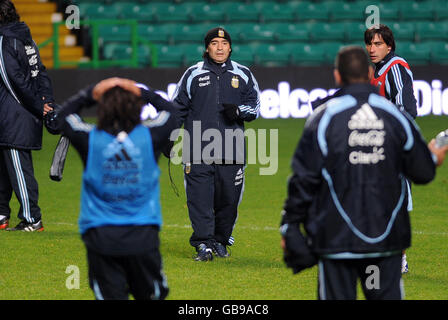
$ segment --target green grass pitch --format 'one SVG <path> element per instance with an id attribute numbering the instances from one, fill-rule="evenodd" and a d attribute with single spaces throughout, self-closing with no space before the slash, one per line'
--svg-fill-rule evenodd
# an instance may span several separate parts
<path id="1" fill-rule="evenodd" d="M 272 176 L 262 176 L 258 174 L 259 165 L 248 165 L 246 172 L 245 191 L 234 233 L 236 243 L 231 249 L 231 257 L 227 259 L 216 259 L 206 263 L 192 261 L 194 250 L 188 243 L 191 232 L 183 186 L 183 175 L 181 166 L 171 166 L 172 175 L 179 192 L 179 198 L 172 191 L 168 176 L 167 158 L 162 157 L 159 162 L 161 169 L 161 197 L 164 225 L 161 232 L 161 248 L 166 276 L 171 290 L 168 299 L 267 300 L 315 299 L 317 295 L 317 267 L 293 276 L 282 260 L 279 230 L 280 213 L 286 194 L 286 180 L 290 172 L 290 160 L 305 123 L 305 119 L 271 120 L 259 119 L 247 125 L 248 128 L 278 129 L 279 144 L 278 173 Z M 0 232 L 0 299 L 55 299 L 94 299 L 93 294 L 88 285 L 85 249 L 78 232 L 77 224 L 79 205 L 82 164 L 75 150 L 70 148 L 62 182 L 51 181 L 48 177 L 50 162 L 58 138 L 44 132 L 44 149 L 33 153 L 36 174 L 39 184 L 40 201 L 45 229 L 42 233 L 14 233 Z M 407 252 L 410 272 L 404 276 L 406 299 L 448 299 L 448 186 L 448 162 L 438 169 L 437 178 L 429 186 L 413 186 L 414 210 L 411 215 L 412 229 L 412 246 Z M 438 117 L 428 116 L 417 120 L 426 140 L 430 139 L 448 126 L 448 116 Z M 67 266 L 76 265 L 80 271 L 80 289 L 67 289 L 66 280 L 74 273 L 66 273 Z M 11 225 L 17 224 L 18 202 L 13 195 Z M 363 299 L 362 292 L 357 297 Z"/>

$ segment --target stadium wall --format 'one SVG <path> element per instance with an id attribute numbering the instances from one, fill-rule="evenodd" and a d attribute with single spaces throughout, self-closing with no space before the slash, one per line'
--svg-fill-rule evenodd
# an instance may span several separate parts
<path id="1" fill-rule="evenodd" d="M 309 102 L 332 93 L 335 87 L 331 67 L 313 67 L 282 67 L 277 68 L 255 67 L 251 68 L 259 84 L 261 96 L 260 116 L 268 119 L 283 118 L 306 118 L 311 112 Z M 153 69 L 148 68 L 144 69 L 100 69 L 96 70 L 78 69 L 47 70 L 53 81 L 56 101 L 60 103 L 82 88 L 88 85 L 109 77 L 115 76 L 129 78 L 145 84 L 159 91 L 165 97 L 171 96 L 175 89 L 176 83 L 181 77 L 185 69 L 161 68 Z M 448 115 L 448 66 L 432 66 L 413 66 L 412 70 L 414 75 L 414 90 L 417 100 L 419 116 L 432 115 Z M 82 114 L 94 116 L 95 110 L 93 109 Z"/>

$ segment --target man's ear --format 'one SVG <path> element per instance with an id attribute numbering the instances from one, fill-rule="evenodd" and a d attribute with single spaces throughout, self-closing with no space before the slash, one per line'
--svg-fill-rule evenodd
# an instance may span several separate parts
<path id="1" fill-rule="evenodd" d="M 341 76 L 338 70 L 336 69 L 334 69 L 333 74 L 335 82 L 337 86 L 341 86 L 342 85 L 342 81 Z"/>

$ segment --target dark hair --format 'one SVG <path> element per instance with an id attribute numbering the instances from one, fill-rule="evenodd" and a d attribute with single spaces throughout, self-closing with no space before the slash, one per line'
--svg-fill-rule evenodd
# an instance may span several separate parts
<path id="1" fill-rule="evenodd" d="M 379 26 L 375 25 L 371 27 L 365 31 L 364 38 L 365 44 L 371 44 L 372 41 L 375 35 L 376 34 L 380 35 L 382 39 L 383 39 L 387 46 L 390 46 L 392 51 L 395 51 L 395 42 L 392 30 L 388 27 L 386 25 L 380 24 Z"/>
<path id="2" fill-rule="evenodd" d="M 369 60 L 367 55 L 365 51 L 362 47 L 358 46 L 348 46 L 342 48 L 338 53 L 335 64 L 336 69 L 339 71 L 343 84 L 348 84 L 352 83 L 356 81 L 362 81 L 369 82 Z"/>
<path id="3" fill-rule="evenodd" d="M 18 22 L 20 21 L 20 17 L 16 10 L 16 9 L 13 3 L 9 0 L 0 0 L 0 25 L 3 25 L 14 22 Z"/>
<path id="4" fill-rule="evenodd" d="M 124 131 L 128 133 L 132 131 L 136 125 L 137 125 L 141 122 L 140 115 L 144 103 L 142 99 L 134 94 L 118 86 L 116 86 L 106 91 L 102 96 L 98 102 L 97 117 L 98 115 L 98 128 L 107 132 L 113 135 L 117 135 L 119 132 Z"/>

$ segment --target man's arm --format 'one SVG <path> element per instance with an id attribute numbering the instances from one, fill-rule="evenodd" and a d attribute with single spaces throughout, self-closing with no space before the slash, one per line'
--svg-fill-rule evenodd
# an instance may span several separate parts
<path id="1" fill-rule="evenodd" d="M 414 120 L 417 116 L 416 100 L 414 95 L 412 74 L 410 70 L 399 64 L 395 64 L 390 70 L 387 75 L 387 79 L 390 86 L 389 96 L 392 102 L 402 111 L 406 111 Z"/>
<path id="2" fill-rule="evenodd" d="M 435 168 L 437 163 L 433 157 L 432 153 L 428 147 L 419 130 L 413 120 L 408 119 L 411 125 L 413 144 L 409 150 L 404 152 L 403 168 L 404 174 L 413 182 L 417 184 L 424 184 L 428 183 L 434 179 L 436 173 Z"/>
<path id="3" fill-rule="evenodd" d="M 192 68 L 188 68 L 183 75 L 178 83 L 172 99 L 176 107 L 175 110 L 176 115 L 175 116 L 177 120 L 177 127 L 180 128 L 183 124 L 190 111 L 191 107 L 191 88 L 188 88 L 187 83 L 188 79 L 192 72 Z"/>
<path id="4" fill-rule="evenodd" d="M 245 121 L 250 121 L 254 120 L 258 117 L 259 113 L 260 103 L 260 92 L 258 84 L 251 71 L 247 69 L 248 81 L 246 88 L 242 95 L 242 104 L 238 106 L 239 112 L 239 118 Z"/>
<path id="5" fill-rule="evenodd" d="M 150 102 L 158 112 L 157 118 L 145 121 L 144 125 L 150 128 L 154 154 L 157 160 L 159 158 L 160 154 L 167 146 L 170 142 L 169 138 L 173 130 L 177 128 L 178 122 L 175 115 L 176 108 L 172 102 L 166 100 L 154 91 L 142 89 L 141 92 L 142 98 L 146 103 Z"/>
<path id="6" fill-rule="evenodd" d="M 3 56 L 6 66 L 6 70 L 8 77 L 11 82 L 14 89 L 23 106 L 30 112 L 39 118 L 43 118 L 43 108 L 44 102 L 42 98 L 33 89 L 31 81 L 27 81 L 27 76 L 24 71 L 18 60 L 20 57 L 16 51 L 12 47 L 8 45 L 3 45 Z"/>
<path id="7" fill-rule="evenodd" d="M 293 173 L 288 180 L 288 195 L 283 208 L 283 213 L 282 224 L 289 223 L 302 223 L 306 218 L 309 208 L 313 201 L 322 181 L 321 171 L 323 166 L 323 158 L 317 142 L 317 130 L 313 129 L 314 123 L 310 126 L 307 126 L 304 131 L 302 137 L 294 154 L 291 165 Z"/>

